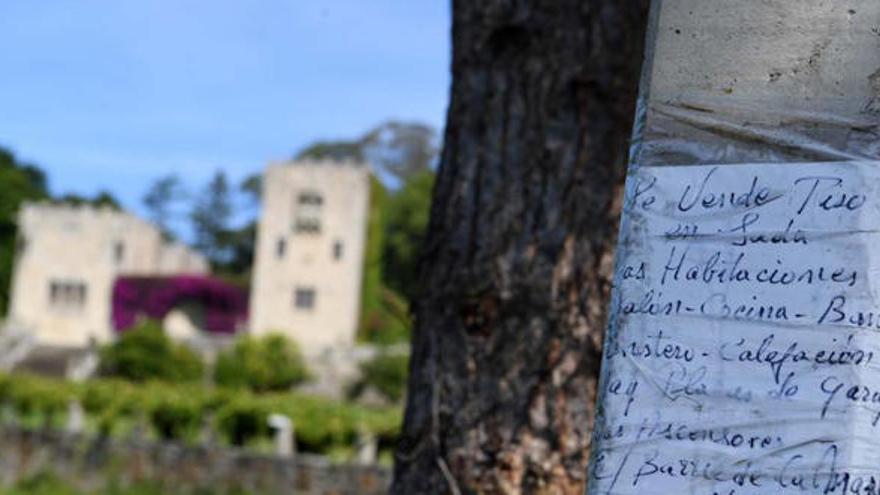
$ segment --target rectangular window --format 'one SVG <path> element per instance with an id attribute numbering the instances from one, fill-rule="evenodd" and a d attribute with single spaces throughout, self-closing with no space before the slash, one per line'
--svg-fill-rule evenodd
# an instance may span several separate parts
<path id="1" fill-rule="evenodd" d="M 299 193 L 298 198 L 298 205 L 308 205 L 321 206 L 323 203 L 323 197 L 319 192 L 315 191 L 304 191 Z"/>
<path id="2" fill-rule="evenodd" d="M 80 310 L 85 306 L 87 298 L 87 288 L 85 283 L 78 281 L 54 281 L 50 282 L 49 299 L 50 308 L 64 310 Z"/>
<path id="3" fill-rule="evenodd" d="M 314 308 L 316 300 L 316 293 L 315 289 L 298 287 L 295 291 L 294 298 L 294 304 L 295 308 L 305 310 Z"/>
<path id="4" fill-rule="evenodd" d="M 281 259 L 285 256 L 286 250 L 286 246 L 287 244 L 285 238 L 279 238 L 276 245 L 276 258 Z"/>
<path id="5" fill-rule="evenodd" d="M 316 234 L 320 233 L 321 229 L 321 224 L 319 219 L 311 218 L 297 218 L 294 225 L 294 229 L 297 233 Z"/>
<path id="6" fill-rule="evenodd" d="M 339 260 L 342 258 L 343 254 L 343 245 L 342 241 L 338 240 L 334 242 L 333 249 L 333 256 L 334 260 Z"/>
<path id="7" fill-rule="evenodd" d="M 293 230 L 298 233 L 316 234 L 321 232 L 321 213 L 323 202 L 323 197 L 318 191 L 302 191 L 297 195 L 294 207 L 294 217 Z"/>
<path id="8" fill-rule="evenodd" d="M 117 241 L 114 245 L 113 253 L 115 264 L 119 264 L 123 262 L 125 255 L 125 244 L 121 241 Z"/>

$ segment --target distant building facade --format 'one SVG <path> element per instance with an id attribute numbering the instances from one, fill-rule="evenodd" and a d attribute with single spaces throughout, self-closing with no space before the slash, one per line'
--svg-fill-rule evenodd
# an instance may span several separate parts
<path id="1" fill-rule="evenodd" d="M 370 171 L 365 164 L 348 161 L 301 161 L 273 164 L 267 168 L 263 177 L 263 209 L 259 223 L 251 292 L 250 313 L 250 332 L 256 335 L 279 332 L 295 340 L 307 355 L 353 344 L 357 330 L 360 310 L 361 288 L 370 192 Z"/>
<path id="2" fill-rule="evenodd" d="M 119 276 L 156 276 L 178 274 L 207 274 L 210 267 L 204 257 L 183 245 L 166 243 L 158 228 L 131 214 L 106 207 L 55 205 L 47 203 L 30 203 L 22 206 L 18 220 L 19 231 L 8 319 L 35 336 L 40 343 L 58 346 L 82 347 L 92 342 L 107 342 L 114 334 L 111 321 L 113 284 Z"/>

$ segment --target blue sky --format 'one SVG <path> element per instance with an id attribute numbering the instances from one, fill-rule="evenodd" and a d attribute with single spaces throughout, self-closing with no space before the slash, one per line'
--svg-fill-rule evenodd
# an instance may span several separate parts
<path id="1" fill-rule="evenodd" d="M 154 178 L 174 172 L 192 189 L 197 189 L 219 168 L 225 169 L 235 181 L 263 168 L 269 160 L 286 158 L 313 140 L 354 137 L 386 119 L 420 120 L 441 129 L 448 101 L 450 8 L 446 0 L 158 0 L 138 1 L 116 0 L 1 0 L 0 15 L 0 144 L 47 170 L 53 193 L 75 192 L 90 195 L 103 188 L 111 191 L 129 208 L 142 213 L 140 198 Z"/>

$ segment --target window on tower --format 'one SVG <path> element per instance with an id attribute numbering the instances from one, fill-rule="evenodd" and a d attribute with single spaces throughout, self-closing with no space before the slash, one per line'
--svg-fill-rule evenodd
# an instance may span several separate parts
<path id="1" fill-rule="evenodd" d="M 316 299 L 316 292 L 314 288 L 308 287 L 296 287 L 294 294 L 294 305 L 296 309 L 303 310 L 309 310 L 315 307 Z"/>
<path id="2" fill-rule="evenodd" d="M 296 198 L 294 210 L 294 221 L 293 230 L 298 233 L 313 234 L 317 234 L 321 232 L 321 212 L 323 205 L 323 197 L 318 191 L 300 191 Z"/>
<path id="3" fill-rule="evenodd" d="M 286 239 L 282 237 L 278 239 L 276 246 L 276 258 L 281 259 L 285 256 L 287 244 Z"/>
<path id="4" fill-rule="evenodd" d="M 118 264 L 122 263 L 125 257 L 125 244 L 121 241 L 114 242 L 113 251 L 114 263 Z"/>

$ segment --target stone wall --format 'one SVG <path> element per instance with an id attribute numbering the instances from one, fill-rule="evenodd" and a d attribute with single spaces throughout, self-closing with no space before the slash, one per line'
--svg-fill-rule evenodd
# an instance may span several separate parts
<path id="1" fill-rule="evenodd" d="M 52 431 L 29 432 L 13 428 L 2 428 L 0 432 L 0 483 L 9 486 L 19 480 L 47 471 L 86 492 L 97 490 L 112 479 L 122 485 L 145 481 L 161 483 L 168 490 L 177 489 L 184 490 L 201 489 L 222 495 L 238 488 L 259 495 L 369 495 L 385 493 L 390 481 L 390 470 L 377 466 L 333 465 L 324 458 L 302 454 L 290 459 L 248 452 L 233 448 L 194 446 L 172 443 L 96 439 Z"/>

